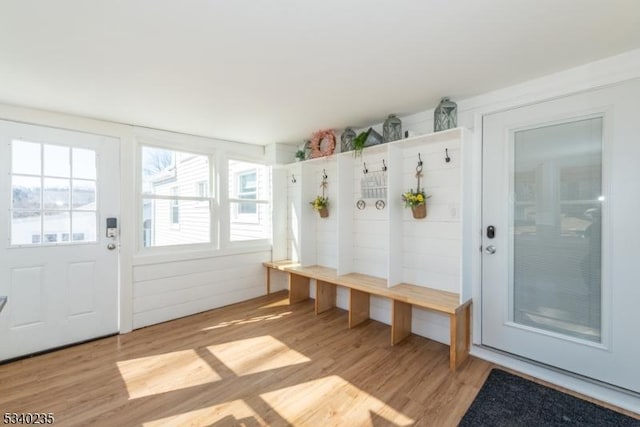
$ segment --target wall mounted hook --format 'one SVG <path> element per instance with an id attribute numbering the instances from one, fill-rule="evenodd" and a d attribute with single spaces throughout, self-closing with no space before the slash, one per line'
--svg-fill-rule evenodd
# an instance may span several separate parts
<path id="1" fill-rule="evenodd" d="M 449 163 L 451 159 L 448 154 L 448 150 L 449 149 L 445 148 L 445 162 L 448 163 Z"/>
<path id="2" fill-rule="evenodd" d="M 292 172 L 291 177 L 291 182 L 295 184 L 297 181 L 294 174 Z"/>
<path id="3" fill-rule="evenodd" d="M 422 154 L 418 153 L 418 157 L 419 159 L 417 164 L 416 171 L 417 173 L 421 173 L 423 169 L 423 163 L 421 159 L 421 155 Z"/>
<path id="4" fill-rule="evenodd" d="M 363 162 L 363 174 L 367 174 L 368 172 L 368 170 L 366 166 L 366 162 Z"/>
<path id="5" fill-rule="evenodd" d="M 382 171 L 387 171 L 387 169 L 388 169 L 385 161 L 383 158 L 382 162 L 383 164 Z"/>
<path id="6" fill-rule="evenodd" d="M 326 173 L 326 171 L 327 170 L 323 169 L 323 180 L 326 180 L 328 177 Z"/>

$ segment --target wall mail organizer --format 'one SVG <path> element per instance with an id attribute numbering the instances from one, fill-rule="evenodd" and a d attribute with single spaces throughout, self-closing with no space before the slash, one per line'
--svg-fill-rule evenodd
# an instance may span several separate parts
<path id="1" fill-rule="evenodd" d="M 387 195 L 387 168 L 386 163 L 383 159 L 383 166 L 382 170 L 370 172 L 367 168 L 364 162 L 363 175 L 361 179 L 361 199 L 386 199 Z"/>

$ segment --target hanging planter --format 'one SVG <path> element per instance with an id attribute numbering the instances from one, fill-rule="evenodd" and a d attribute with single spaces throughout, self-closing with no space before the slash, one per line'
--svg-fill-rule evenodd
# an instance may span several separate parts
<path id="1" fill-rule="evenodd" d="M 423 189 L 420 188 L 420 179 L 422 176 L 422 162 L 419 154 L 419 161 L 416 170 L 417 187 L 415 193 L 412 188 L 401 196 L 405 204 L 405 207 L 412 209 L 413 218 L 418 219 L 422 219 L 426 217 L 427 213 L 426 200 L 431 196 L 426 196 Z"/>
<path id="2" fill-rule="evenodd" d="M 321 218 L 326 218 L 329 216 L 328 205 L 328 197 L 325 197 L 325 192 L 327 185 L 327 180 L 328 176 L 324 170 L 323 171 L 322 181 L 320 186 L 322 189 L 322 195 L 319 195 L 310 203 L 314 209 L 318 212 Z"/>
<path id="3" fill-rule="evenodd" d="M 321 218 L 325 218 L 329 216 L 328 203 L 328 198 L 319 195 L 309 204 L 311 204 L 314 210 L 318 211 L 318 214 L 319 212 Z"/>
<path id="4" fill-rule="evenodd" d="M 427 213 L 426 204 L 420 204 L 422 205 L 411 206 L 413 217 L 415 219 L 422 219 L 426 217 Z"/>

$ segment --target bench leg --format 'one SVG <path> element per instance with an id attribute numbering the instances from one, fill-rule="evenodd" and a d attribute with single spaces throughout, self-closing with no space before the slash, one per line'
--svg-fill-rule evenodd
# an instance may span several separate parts
<path id="1" fill-rule="evenodd" d="M 369 319 L 370 294 L 350 288 L 349 315 L 349 328 L 352 328 Z"/>
<path id="2" fill-rule="evenodd" d="M 402 301 L 393 300 L 392 311 L 391 340 L 391 345 L 393 346 L 411 334 L 412 312 L 412 304 L 401 302 Z"/>
<path id="3" fill-rule="evenodd" d="M 331 309 L 336 306 L 336 285 L 331 283 L 325 282 L 317 279 L 316 284 L 316 288 L 315 311 L 316 315 Z"/>
<path id="4" fill-rule="evenodd" d="M 309 278 L 290 273 L 289 274 L 289 304 L 293 304 L 299 302 L 309 299 L 310 280 Z"/>
<path id="5" fill-rule="evenodd" d="M 469 354 L 470 346 L 470 329 L 471 307 L 471 302 L 460 307 L 459 307 L 455 314 L 450 314 L 450 370 L 455 371 L 460 364 L 466 360 Z"/>
<path id="6" fill-rule="evenodd" d="M 266 289 L 267 295 L 270 295 L 270 286 L 271 282 L 270 279 L 271 275 L 270 274 L 271 268 L 269 267 L 265 267 L 266 269 Z"/>

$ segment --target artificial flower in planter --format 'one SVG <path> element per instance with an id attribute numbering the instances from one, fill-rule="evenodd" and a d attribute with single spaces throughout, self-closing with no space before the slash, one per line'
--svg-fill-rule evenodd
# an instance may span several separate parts
<path id="1" fill-rule="evenodd" d="M 328 198 L 323 196 L 318 195 L 315 199 L 311 202 L 310 203 L 315 210 L 319 212 L 321 218 L 325 218 L 328 217 L 329 213 L 328 208 Z"/>
<path id="2" fill-rule="evenodd" d="M 425 218 L 427 213 L 426 205 L 426 201 L 430 196 L 426 196 L 423 190 L 420 189 L 414 192 L 412 188 L 410 190 L 402 195 L 402 198 L 405 203 L 405 207 L 409 207 L 412 209 L 413 217 L 417 219 Z"/>

